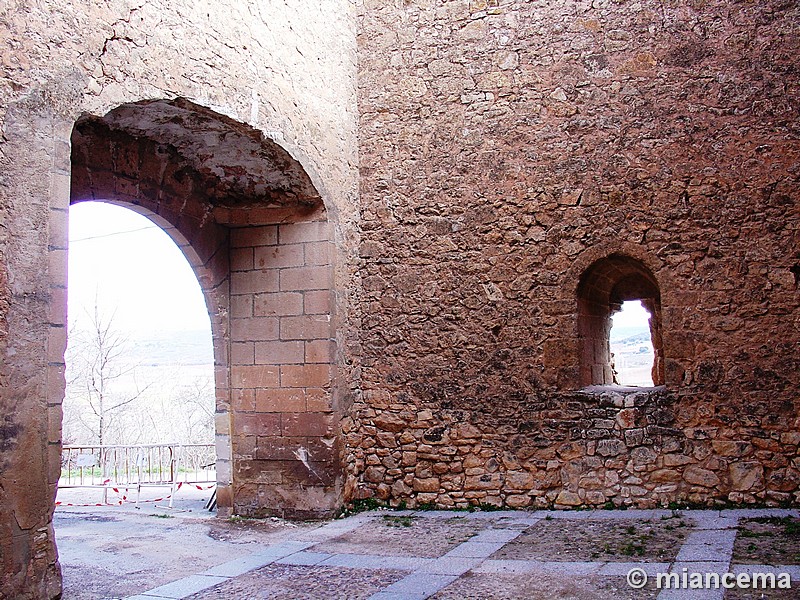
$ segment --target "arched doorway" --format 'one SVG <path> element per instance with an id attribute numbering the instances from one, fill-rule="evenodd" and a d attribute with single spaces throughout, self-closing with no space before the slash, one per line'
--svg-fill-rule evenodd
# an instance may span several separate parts
<path id="1" fill-rule="evenodd" d="M 302 165 L 280 146 L 245 125 L 183 99 L 146 101 L 121 106 L 102 117 L 85 115 L 76 122 L 72 136 L 71 203 L 97 199 L 125 204 L 156 222 L 178 244 L 196 274 L 208 307 L 214 346 L 216 410 L 217 497 L 220 513 L 254 516 L 316 517 L 330 515 L 340 503 L 342 490 L 341 445 L 338 429 L 334 332 L 333 261 L 332 229 L 322 198 Z"/>
<path id="2" fill-rule="evenodd" d="M 191 453 L 178 465 L 185 470 L 189 463 L 214 466 L 209 446 L 214 443 L 213 416 L 215 412 L 213 350 L 209 317 L 198 280 L 175 241 L 147 217 L 115 202 L 80 202 L 70 207 L 69 299 L 69 342 L 65 356 L 67 371 L 67 389 L 64 401 L 62 439 L 65 446 L 117 445 L 126 448 L 145 445 L 177 446 L 171 453 Z M 212 473 L 192 474 L 208 482 Z M 65 480 L 59 482 L 59 493 L 64 490 Z"/>

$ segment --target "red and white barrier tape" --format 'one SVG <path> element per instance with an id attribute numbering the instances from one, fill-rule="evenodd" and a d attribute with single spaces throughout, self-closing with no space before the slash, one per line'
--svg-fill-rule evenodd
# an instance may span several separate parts
<path id="1" fill-rule="evenodd" d="M 171 498 L 173 494 L 167 496 L 153 499 L 141 500 L 137 501 L 128 499 L 127 495 L 121 495 L 121 498 L 115 502 L 79 504 L 73 503 L 64 503 L 60 501 L 55 501 L 55 506 L 84 507 L 119 506 L 126 502 L 133 504 L 156 502 L 162 502 Z M 185 485 L 194 487 L 201 491 L 214 488 L 217 484 L 212 484 L 204 487 L 197 484 L 189 484 L 185 482 L 179 482 L 177 486 L 176 491 Z M 112 487 L 111 490 L 120 495 L 119 489 Z M 102 485 L 110 484 L 110 480 L 105 480 Z"/>

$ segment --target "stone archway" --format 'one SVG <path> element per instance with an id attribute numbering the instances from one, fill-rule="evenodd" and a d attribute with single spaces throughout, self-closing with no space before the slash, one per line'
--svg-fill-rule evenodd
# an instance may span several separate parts
<path id="1" fill-rule="evenodd" d="M 334 339 L 335 323 L 332 276 L 334 256 L 331 225 L 322 198 L 302 165 L 280 146 L 248 126 L 183 99 L 147 101 L 124 105 L 101 117 L 85 115 L 76 122 L 72 136 L 71 204 L 85 200 L 111 201 L 139 211 L 161 226 L 180 246 L 198 277 L 210 313 L 215 360 L 218 505 L 221 513 L 254 516 L 316 517 L 330 515 L 341 502 L 342 484 Z"/>
<path id="2" fill-rule="evenodd" d="M 619 253 L 613 253 L 592 263 L 582 275 L 577 289 L 578 317 L 578 330 L 581 347 L 580 375 L 582 385 L 607 385 L 613 383 L 609 338 L 612 314 L 619 311 L 624 301 L 640 300 L 651 316 L 649 324 L 654 356 L 654 361 L 651 371 L 654 385 L 664 385 L 664 371 L 662 331 L 661 293 L 656 277 L 644 263 L 630 256 Z"/>

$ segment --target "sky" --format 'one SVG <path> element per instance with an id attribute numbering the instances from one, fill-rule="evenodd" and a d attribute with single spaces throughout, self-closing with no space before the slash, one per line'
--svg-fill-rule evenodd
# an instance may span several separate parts
<path id="1" fill-rule="evenodd" d="M 623 302 L 622 310 L 612 315 L 612 327 L 626 328 L 637 327 L 648 328 L 648 320 L 651 314 L 644 308 L 639 300 L 627 301 Z"/>
<path id="2" fill-rule="evenodd" d="M 126 208 L 102 202 L 82 202 L 70 207 L 69 233 L 68 316 L 70 324 L 85 322 L 95 305 L 95 297 L 102 317 L 108 319 L 113 314 L 114 328 L 136 337 L 182 331 L 210 330 L 209 319 L 198 281 L 183 254 L 164 231 L 145 217 Z"/>

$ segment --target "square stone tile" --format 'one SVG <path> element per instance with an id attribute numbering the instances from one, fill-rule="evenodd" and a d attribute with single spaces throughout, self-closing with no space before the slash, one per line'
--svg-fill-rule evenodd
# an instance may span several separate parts
<path id="1" fill-rule="evenodd" d="M 730 559 L 732 544 L 692 544 L 682 546 L 676 558 L 677 561 L 686 562 L 691 561 L 693 562 L 698 561 L 702 562 L 711 561 L 723 561 L 727 563 Z"/>
<path id="2" fill-rule="evenodd" d="M 607 576 L 626 576 L 633 569 L 642 569 L 647 573 L 648 577 L 652 577 L 659 573 L 667 573 L 670 569 L 670 563 L 633 563 L 612 562 L 605 564 L 599 568 L 598 573 Z"/>
<path id="3" fill-rule="evenodd" d="M 461 544 L 448 552 L 445 556 L 452 557 L 475 558 L 487 558 L 503 547 L 506 542 L 488 542 L 474 541 L 470 540 Z"/>
<path id="4" fill-rule="evenodd" d="M 417 573 L 430 573 L 442 575 L 447 575 L 460 576 L 478 565 L 482 562 L 482 558 L 464 558 L 458 557 L 446 556 L 430 562 L 419 569 Z"/>
<path id="5" fill-rule="evenodd" d="M 218 565 L 200 573 L 200 575 L 208 576 L 235 577 L 244 573 L 264 566 L 274 561 L 274 557 L 259 555 L 252 555 L 240 558 Z"/>
<path id="6" fill-rule="evenodd" d="M 521 532 L 519 530 L 499 529 L 486 529 L 478 533 L 469 540 L 471 542 L 500 542 L 505 543 L 510 541 L 519 536 Z"/>
<path id="7" fill-rule="evenodd" d="M 436 559 L 400 556 L 370 555 L 356 554 L 334 554 L 329 558 L 322 562 L 320 566 L 342 567 L 347 568 L 382 569 L 413 571 L 422 568 L 434 561 Z"/>
<path id="8" fill-rule="evenodd" d="M 455 581 L 458 577 L 454 576 L 423 573 L 412 573 L 381 591 L 390 593 L 419 594 L 426 598 Z"/>
<path id="9" fill-rule="evenodd" d="M 331 554 L 316 552 L 301 551 L 277 560 L 275 562 L 279 564 L 292 565 L 316 565 L 331 557 Z"/>
<path id="10" fill-rule="evenodd" d="M 224 577 L 200 575 L 193 575 L 164 585 L 163 585 L 143 593 L 144 596 L 158 596 L 173 599 L 181 599 L 214 586 L 228 580 Z"/>

